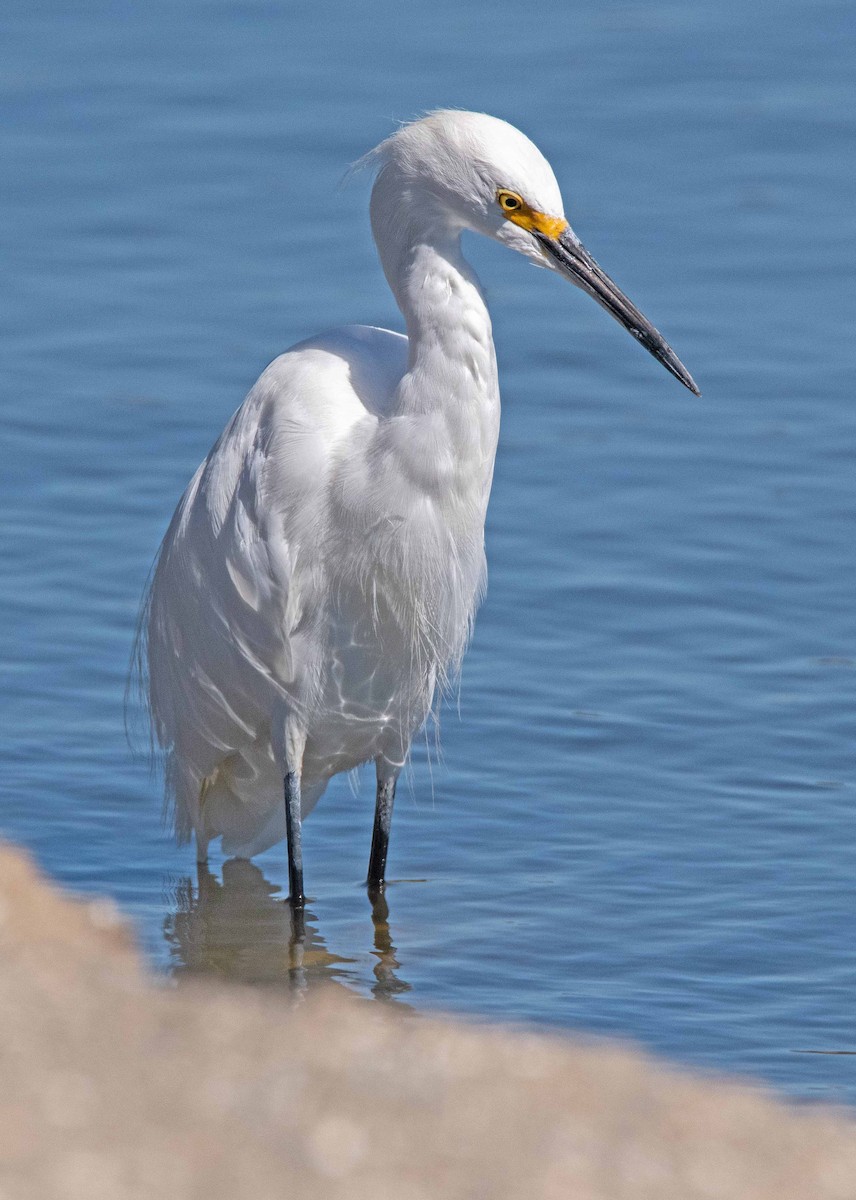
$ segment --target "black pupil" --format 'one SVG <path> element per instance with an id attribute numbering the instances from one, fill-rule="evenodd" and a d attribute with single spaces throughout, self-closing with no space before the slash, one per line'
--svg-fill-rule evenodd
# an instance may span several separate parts
<path id="1" fill-rule="evenodd" d="M 518 204 L 517 200 L 512 197 L 505 197 L 504 202 L 506 209 L 515 209 Z"/>

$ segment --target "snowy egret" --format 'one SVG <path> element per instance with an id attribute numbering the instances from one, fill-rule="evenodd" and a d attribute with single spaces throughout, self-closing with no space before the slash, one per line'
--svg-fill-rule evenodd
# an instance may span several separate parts
<path id="1" fill-rule="evenodd" d="M 588 254 L 564 217 L 561 195 L 551 166 L 525 135 L 502 120 L 474 112 L 440 111 L 400 128 L 364 160 L 377 171 L 370 205 L 372 230 L 386 277 L 405 319 L 407 335 L 360 325 L 336 329 L 294 346 L 266 368 L 191 480 L 163 540 L 143 612 L 140 659 L 148 659 L 148 698 L 154 733 L 167 757 L 166 781 L 179 839 L 195 835 L 199 861 L 218 835 L 226 853 L 247 858 L 286 838 L 291 905 L 304 905 L 301 821 L 316 804 L 331 777 L 373 759 L 378 783 L 367 883 L 374 894 L 383 887 L 396 782 L 414 736 L 461 660 L 485 584 L 484 526 L 499 428 L 499 391 L 490 319 L 478 281 L 460 251 L 461 231 L 486 234 L 565 277 L 592 296 L 684 385 L 698 395 L 696 384 L 667 343 Z"/>

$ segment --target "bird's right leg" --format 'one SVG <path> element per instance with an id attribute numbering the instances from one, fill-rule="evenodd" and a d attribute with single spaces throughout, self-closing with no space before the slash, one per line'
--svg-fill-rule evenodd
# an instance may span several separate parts
<path id="1" fill-rule="evenodd" d="M 376 760 L 377 780 L 376 805 L 367 881 L 367 886 L 370 897 L 375 897 L 382 893 L 385 883 L 385 874 L 397 778 L 401 767 L 390 763 L 383 755 Z"/>
<path id="2" fill-rule="evenodd" d="M 303 879 L 301 806 L 301 778 L 303 753 L 305 745 L 305 734 L 289 719 L 286 723 L 284 742 L 284 758 L 285 762 L 284 791 L 289 887 L 289 900 L 293 909 L 303 909 L 305 902 Z"/>

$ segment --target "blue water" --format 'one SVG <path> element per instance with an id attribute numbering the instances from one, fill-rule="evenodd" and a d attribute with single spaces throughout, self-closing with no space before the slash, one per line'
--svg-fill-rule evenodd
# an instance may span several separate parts
<path id="1" fill-rule="evenodd" d="M 854 535 L 856 243 L 852 54 L 856 9 L 838 0 L 759 2 L 520 5 L 512 0 L 319 6 L 209 0 L 128 4 L 40 2 L 7 10 L 0 39 L 3 467 L 0 489 L 3 789 L 0 833 L 25 844 L 65 886 L 117 897 L 156 966 L 304 988 L 322 979 L 393 1003 L 621 1036 L 696 1067 L 757 1075 L 793 1096 L 856 1102 L 856 1056 L 799 1051 L 856 1051 L 856 857 L 853 815 L 856 700 L 856 539 Z M 138 601 L 156 546 L 186 481 L 261 368 L 276 352 L 322 327 L 355 320 L 400 326 L 370 243 L 365 182 L 337 189 L 344 168 L 403 119 L 438 105 L 480 108 L 510 118 L 535 138 L 554 163 L 574 226 L 595 255 L 669 338 L 705 392 L 695 401 L 584 295 L 489 243 L 469 246 L 492 303 L 504 395 L 503 429 L 487 535 L 491 581 L 455 707 L 443 714 L 442 762 L 418 748 L 394 820 L 388 921 L 371 912 L 363 890 L 374 789 L 340 780 L 305 827 L 309 911 L 306 943 L 290 945 L 281 850 L 248 864 L 216 862 L 203 880 L 160 827 L 159 783 L 129 753 L 123 733 L 123 689 Z"/>

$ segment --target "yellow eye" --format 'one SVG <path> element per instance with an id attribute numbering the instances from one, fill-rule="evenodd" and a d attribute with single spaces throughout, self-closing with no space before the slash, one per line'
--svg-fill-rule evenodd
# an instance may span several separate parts
<path id="1" fill-rule="evenodd" d="M 519 210 L 523 207 L 523 202 L 521 197 L 515 193 L 500 189 L 497 193 L 497 199 L 500 206 L 504 212 L 509 213 L 515 212 Z"/>

